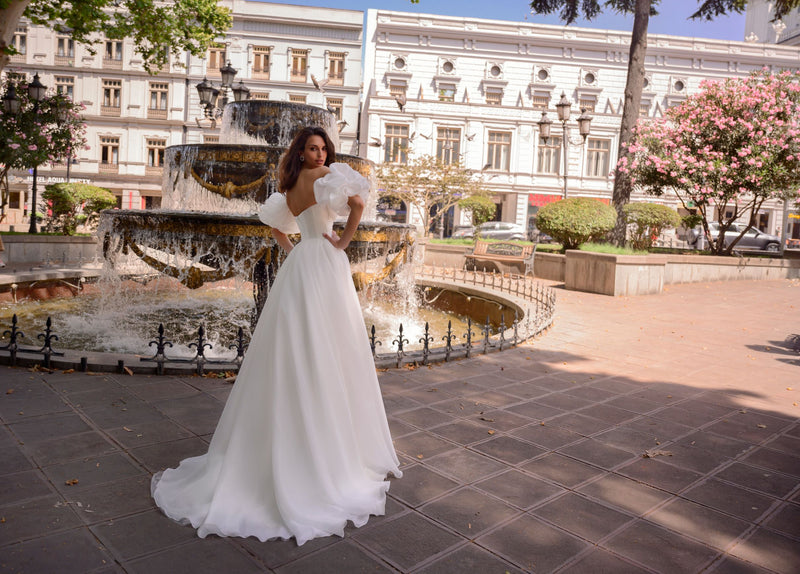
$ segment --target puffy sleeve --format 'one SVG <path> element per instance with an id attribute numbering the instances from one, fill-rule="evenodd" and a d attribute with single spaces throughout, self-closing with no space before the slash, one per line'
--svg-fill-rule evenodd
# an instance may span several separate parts
<path id="1" fill-rule="evenodd" d="M 366 203 L 370 187 L 369 181 L 345 163 L 334 163 L 329 166 L 330 172 L 321 178 L 315 181 L 314 192 L 317 203 L 327 205 L 331 211 L 340 216 L 344 216 L 349 214 L 348 198 L 355 195 L 360 196 Z"/>
<path id="2" fill-rule="evenodd" d="M 258 213 L 258 217 L 263 223 L 280 231 L 286 234 L 296 234 L 300 232 L 294 216 L 289 209 L 286 200 L 285 195 L 281 193 L 273 193 L 261 207 Z"/>

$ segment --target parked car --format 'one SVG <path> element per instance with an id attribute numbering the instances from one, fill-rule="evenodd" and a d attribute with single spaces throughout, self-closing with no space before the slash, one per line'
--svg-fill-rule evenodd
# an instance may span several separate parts
<path id="1" fill-rule="evenodd" d="M 526 229 L 521 225 L 508 222 L 492 221 L 484 223 L 479 226 L 477 231 L 481 238 L 486 239 L 515 240 L 525 240 L 527 236 Z"/>
<path id="2" fill-rule="evenodd" d="M 452 238 L 464 239 L 467 238 L 473 238 L 474 234 L 474 226 L 470 225 L 460 225 L 455 227 L 451 235 Z"/>
<path id="3" fill-rule="evenodd" d="M 744 235 L 735 246 L 735 249 L 756 250 L 762 250 L 771 252 L 775 252 L 779 251 L 780 243 L 780 237 L 765 233 L 755 228 L 751 228 Z M 687 242 L 698 249 L 707 249 L 708 243 L 704 235 L 702 227 L 699 226 L 691 230 L 687 237 Z M 725 232 L 725 240 L 727 246 L 738 237 L 747 226 L 743 224 L 735 223 Z M 719 232 L 719 225 L 715 222 L 709 222 L 709 231 L 712 238 L 717 239 Z"/>

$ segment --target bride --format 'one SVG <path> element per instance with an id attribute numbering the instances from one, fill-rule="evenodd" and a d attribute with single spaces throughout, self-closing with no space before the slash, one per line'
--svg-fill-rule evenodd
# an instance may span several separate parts
<path id="1" fill-rule="evenodd" d="M 336 152 L 324 129 L 308 126 L 299 131 L 280 162 L 279 192 L 271 195 L 258 214 L 283 249 L 289 252 L 279 271 L 257 325 L 244 360 L 206 454 L 181 461 L 178 467 L 155 474 L 151 488 L 153 499 L 168 517 L 197 529 L 198 535 L 254 536 L 262 540 L 294 537 L 300 546 L 310 539 L 334 534 L 342 536 L 348 519 L 358 527 L 366 523 L 370 515 L 384 515 L 388 472 L 399 478 L 398 460 L 393 447 L 366 333 L 345 250 L 357 229 L 370 183 L 346 164 L 332 163 Z M 333 220 L 347 214 L 347 222 L 340 237 L 332 231 Z M 300 232 L 302 241 L 294 245 L 288 236 Z"/>

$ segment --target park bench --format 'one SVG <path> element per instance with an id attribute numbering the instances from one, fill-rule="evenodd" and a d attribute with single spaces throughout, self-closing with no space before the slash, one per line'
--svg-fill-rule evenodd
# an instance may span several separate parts
<path id="1" fill-rule="evenodd" d="M 468 268 L 488 270 L 495 269 L 503 273 L 512 272 L 527 275 L 534 275 L 533 266 L 536 248 L 536 244 L 524 245 L 507 242 L 489 242 L 478 239 L 471 252 L 466 255 L 466 264 Z"/>

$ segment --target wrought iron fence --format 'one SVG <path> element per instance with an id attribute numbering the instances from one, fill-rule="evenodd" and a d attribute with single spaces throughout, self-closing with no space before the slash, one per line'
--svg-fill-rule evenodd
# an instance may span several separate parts
<path id="1" fill-rule="evenodd" d="M 521 311 L 514 310 L 513 317 L 502 312 L 498 326 L 493 327 L 488 317 L 479 324 L 468 318 L 466 333 L 455 333 L 450 320 L 445 334 L 433 334 L 426 322 L 423 335 L 417 342 L 422 345 L 421 349 L 407 350 L 410 342 L 401 323 L 391 343 L 391 348 L 382 353 L 377 351 L 384 343 L 377 339 L 375 326 L 368 330 L 371 351 L 378 367 L 400 366 L 409 363 L 425 364 L 499 351 L 512 347 L 542 332 L 552 324 L 556 300 L 554 290 L 536 281 L 531 276 L 431 266 L 419 266 L 415 273 L 416 279 L 435 286 L 477 288 L 488 297 L 494 293 L 508 295 L 507 302 Z M 198 326 L 196 338 L 187 346 L 195 351 L 192 357 L 169 356 L 168 349 L 173 348 L 173 342 L 167 339 L 163 324 L 159 324 L 154 338 L 147 346 L 156 350 L 152 356 L 139 358 L 140 362 L 154 364 L 158 375 L 164 374 L 166 364 L 192 365 L 196 373 L 202 375 L 208 366 L 236 370 L 242 363 L 247 347 L 243 329 L 239 327 L 233 344 L 227 348 L 237 352 L 234 358 L 214 358 L 206 355 L 214 347 L 208 342 L 204 325 Z M 16 366 L 22 354 L 29 364 L 31 357 L 42 357 L 42 367 L 51 368 L 54 357 L 64 357 L 65 353 L 52 348 L 60 339 L 53 331 L 51 317 L 47 318 L 44 331 L 35 338 L 42 340 L 42 345 L 21 345 L 21 339 L 27 338 L 18 326 L 18 317 L 14 315 L 9 329 L 3 332 L 0 341 L 9 343 L 0 346 L 0 361 Z M 71 362 L 84 372 L 90 368 L 87 356 Z M 121 372 L 126 368 L 122 360 L 117 360 L 116 369 Z M 81 353 L 76 351 L 71 353 L 77 357 Z M 64 359 L 60 362 L 66 364 L 70 359 Z"/>

